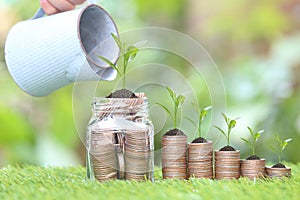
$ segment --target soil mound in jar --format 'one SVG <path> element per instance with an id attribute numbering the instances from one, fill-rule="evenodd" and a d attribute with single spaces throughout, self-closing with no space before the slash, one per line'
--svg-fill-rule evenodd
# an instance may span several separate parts
<path id="1" fill-rule="evenodd" d="M 248 157 L 247 156 L 246 160 L 260 160 L 260 157 L 259 157 L 255 155 L 252 155 Z"/>
<path id="2" fill-rule="evenodd" d="M 208 142 L 205 138 L 199 137 L 195 139 L 191 142 L 194 143 L 207 143 Z"/>
<path id="3" fill-rule="evenodd" d="M 219 151 L 237 151 L 231 146 L 227 145 L 227 146 L 222 147 Z"/>
<path id="4" fill-rule="evenodd" d="M 112 93 L 105 98 L 138 98 L 132 91 L 125 89 L 120 89 L 122 90 L 118 90 Z"/>
<path id="5" fill-rule="evenodd" d="M 274 165 L 270 168 L 285 168 L 287 167 L 283 164 L 279 163 Z"/>
<path id="6" fill-rule="evenodd" d="M 174 136 L 185 135 L 181 130 L 177 129 L 172 129 L 170 130 L 163 135 L 165 136 Z"/>

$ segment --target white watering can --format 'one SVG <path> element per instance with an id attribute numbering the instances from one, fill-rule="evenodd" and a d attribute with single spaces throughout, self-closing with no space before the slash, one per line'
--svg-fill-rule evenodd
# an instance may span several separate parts
<path id="1" fill-rule="evenodd" d="M 94 4 L 90 4 L 84 8 L 43 17 L 44 13 L 42 9 L 30 20 L 17 23 L 9 32 L 5 45 L 5 58 L 8 69 L 11 75 L 19 87 L 32 96 L 44 96 L 49 94 L 58 89 L 76 81 L 113 80 L 116 76 L 116 72 L 109 66 L 101 60 L 98 56 L 102 56 L 115 63 L 119 56 L 119 49 L 116 44 L 111 35 L 112 34 L 118 35 L 118 31 L 114 22 L 108 13 L 102 8 Z"/>

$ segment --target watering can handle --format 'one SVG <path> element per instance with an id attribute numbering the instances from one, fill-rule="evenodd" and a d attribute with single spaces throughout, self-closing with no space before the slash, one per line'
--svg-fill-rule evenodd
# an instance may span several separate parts
<path id="1" fill-rule="evenodd" d="M 30 19 L 35 19 L 43 17 L 46 13 L 45 12 L 42 8 L 39 8 L 32 18 Z M 88 5 L 93 4 L 94 4 L 96 0 L 88 0 Z"/>

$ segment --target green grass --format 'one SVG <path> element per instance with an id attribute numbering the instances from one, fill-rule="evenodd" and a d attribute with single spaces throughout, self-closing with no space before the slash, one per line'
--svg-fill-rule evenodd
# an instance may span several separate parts
<path id="1" fill-rule="evenodd" d="M 0 199 L 22 199 L 26 200 L 35 199 L 114 199 L 138 199 L 155 199 L 159 200 L 166 199 L 170 200 L 177 199 L 237 199 L 241 200 L 246 199 L 287 199 L 285 200 L 293 199 L 298 200 L 300 197 L 300 165 L 286 164 L 292 168 L 292 177 L 288 179 L 257 180 L 254 182 L 244 178 L 237 180 L 223 181 L 195 179 L 195 178 L 186 181 L 178 180 L 161 180 L 160 170 L 156 172 L 156 182 L 115 181 L 111 181 L 103 183 L 87 181 L 85 177 L 85 168 L 81 167 L 55 168 L 48 168 L 33 166 L 8 166 L 0 170 Z"/>

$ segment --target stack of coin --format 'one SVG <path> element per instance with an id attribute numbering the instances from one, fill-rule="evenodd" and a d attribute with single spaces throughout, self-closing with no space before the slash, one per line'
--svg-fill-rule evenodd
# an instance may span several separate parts
<path id="1" fill-rule="evenodd" d="M 215 178 L 218 179 L 238 179 L 240 176 L 240 152 L 238 151 L 215 151 Z"/>
<path id="2" fill-rule="evenodd" d="M 262 159 L 258 160 L 241 160 L 241 176 L 250 178 L 251 179 L 264 177 L 265 175 L 265 159 Z"/>
<path id="3" fill-rule="evenodd" d="M 151 140 L 150 142 L 149 131 L 146 129 L 142 130 L 132 130 L 125 133 L 125 145 L 124 143 L 125 151 L 125 179 L 127 180 L 131 180 L 142 181 L 149 178 L 149 171 L 152 171 L 150 160 L 152 149 L 153 143 Z"/>
<path id="4" fill-rule="evenodd" d="M 188 149 L 188 173 L 189 177 L 202 178 L 208 178 L 212 179 L 213 177 L 213 165 L 212 161 L 213 157 L 213 147 L 212 142 L 208 141 L 210 142 L 204 143 L 190 143 Z"/>
<path id="5" fill-rule="evenodd" d="M 102 132 L 98 130 L 92 130 L 90 137 L 90 151 L 94 173 L 95 178 L 100 181 L 105 181 L 111 179 L 116 179 L 117 177 L 117 160 L 113 134 L 113 132 Z"/>
<path id="6" fill-rule="evenodd" d="M 166 179 L 172 178 L 181 179 L 186 179 L 187 177 L 186 169 L 187 167 L 186 159 L 187 141 L 187 136 L 185 135 L 175 135 L 167 136 L 169 135 L 164 135 L 162 139 L 162 166 L 163 178 Z"/>
<path id="7" fill-rule="evenodd" d="M 268 176 L 269 177 L 271 178 L 276 177 L 280 178 L 281 177 L 290 177 L 291 175 L 291 168 L 288 167 L 284 168 L 278 168 L 266 167 L 266 172 Z"/>

